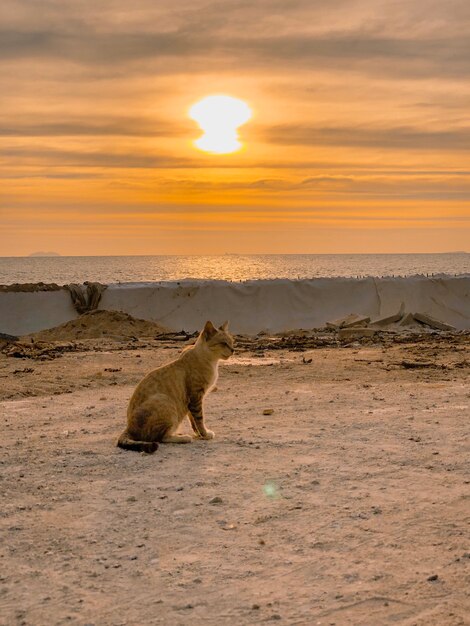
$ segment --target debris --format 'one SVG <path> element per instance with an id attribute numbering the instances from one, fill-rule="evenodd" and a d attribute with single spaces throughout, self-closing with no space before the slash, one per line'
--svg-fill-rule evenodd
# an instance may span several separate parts
<path id="1" fill-rule="evenodd" d="M 330 322 L 326 322 L 326 327 L 334 329 L 347 328 L 354 326 L 354 327 L 365 326 L 370 322 L 370 317 L 363 316 L 356 314 L 349 314 L 343 318 Z"/>
<path id="2" fill-rule="evenodd" d="M 424 368 L 429 367 L 437 367 L 436 363 L 429 361 L 416 361 L 402 360 L 400 364 L 401 365 L 405 368 L 408 369 Z"/>
<path id="3" fill-rule="evenodd" d="M 0 332 L 0 341 L 10 342 L 14 342 L 18 341 L 19 337 L 5 333 Z"/>
<path id="4" fill-rule="evenodd" d="M 404 303 L 402 301 L 399 311 L 395 314 L 382 318 L 372 321 L 371 325 L 377 326 L 381 326 L 381 327 L 393 324 L 401 321 L 404 315 L 405 311 Z"/>
<path id="5" fill-rule="evenodd" d="M 355 327 L 349 327 L 347 328 L 340 328 L 338 331 L 338 335 L 340 339 L 344 339 L 366 337 L 373 337 L 379 330 L 373 328 Z"/>
<path id="6" fill-rule="evenodd" d="M 70 292 L 72 302 L 77 312 L 81 314 L 96 310 L 102 295 L 107 286 L 97 282 L 85 282 L 83 286 L 73 283 L 66 285 L 66 289 Z"/>
<path id="7" fill-rule="evenodd" d="M 28 358 L 40 360 L 50 360 L 63 355 L 64 353 L 79 350 L 78 345 L 73 343 L 59 343 L 51 344 L 44 342 L 27 343 L 20 341 L 2 347 L 1 350 L 7 357 L 20 358 Z"/>
<path id="8" fill-rule="evenodd" d="M 455 331 L 456 329 L 455 327 L 449 324 L 440 321 L 426 314 L 418 313 L 413 314 L 414 319 L 434 329 L 440 330 Z"/>
<path id="9" fill-rule="evenodd" d="M 407 313 L 403 318 L 400 323 L 400 326 L 416 326 L 416 321 L 413 314 L 411 313 Z"/>

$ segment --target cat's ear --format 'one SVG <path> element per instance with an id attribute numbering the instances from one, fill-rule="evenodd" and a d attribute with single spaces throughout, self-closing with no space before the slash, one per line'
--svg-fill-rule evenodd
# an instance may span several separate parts
<path id="1" fill-rule="evenodd" d="M 217 329 L 214 326 L 211 321 L 207 321 L 204 328 L 203 333 L 203 335 L 206 340 L 206 341 L 210 339 L 217 333 Z"/>
<path id="2" fill-rule="evenodd" d="M 229 321 L 226 321 L 220 326 L 220 330 L 225 331 L 227 330 L 229 325 Z"/>

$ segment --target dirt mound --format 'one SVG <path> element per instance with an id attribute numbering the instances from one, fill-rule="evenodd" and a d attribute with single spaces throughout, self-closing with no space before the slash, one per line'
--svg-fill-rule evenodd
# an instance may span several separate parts
<path id="1" fill-rule="evenodd" d="M 0 292 L 27 292 L 50 291 L 57 291 L 61 290 L 65 288 L 64 286 L 60 286 L 55 283 L 46 283 L 41 282 L 37 283 L 17 283 L 6 285 L 0 285 Z"/>
<path id="2" fill-rule="evenodd" d="M 128 314 L 117 311 L 95 310 L 84 314 L 77 318 L 54 328 L 41 331 L 27 336 L 37 341 L 72 341 L 82 339 L 111 338 L 150 337 L 168 332 L 166 328 L 155 322 L 137 319 Z"/>

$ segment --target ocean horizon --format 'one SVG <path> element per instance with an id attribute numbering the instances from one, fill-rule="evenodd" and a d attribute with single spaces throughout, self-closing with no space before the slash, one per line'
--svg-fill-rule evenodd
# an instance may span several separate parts
<path id="1" fill-rule="evenodd" d="M 242 281 L 264 279 L 301 279 L 327 277 L 397 276 L 426 275 L 458 275 L 470 273 L 470 252 L 447 252 L 443 253 L 373 254 L 267 254 L 245 255 L 241 254 L 203 255 L 46 256 L 0 257 L 0 284 L 27 283 L 82 283 L 86 281 L 95 281 L 104 283 L 172 281 L 185 279 Z"/>

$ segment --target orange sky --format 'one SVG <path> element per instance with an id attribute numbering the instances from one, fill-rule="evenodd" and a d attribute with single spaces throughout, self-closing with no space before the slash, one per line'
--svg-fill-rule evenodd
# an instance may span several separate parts
<path id="1" fill-rule="evenodd" d="M 304 0 L 175 1 L 163 0 L 109 1 L 3 0 L 0 10 L 0 213 L 2 232 L 0 255 L 25 255 L 37 250 L 52 250 L 62 254 L 102 254 L 418 252 L 469 250 L 470 232 L 470 3 L 462 1 Z M 201 133 L 186 113 L 193 103 L 211 93 L 225 93 L 247 101 L 254 113 L 252 120 L 240 129 L 244 150 L 231 155 L 209 155 L 194 149 L 193 142 Z"/>

